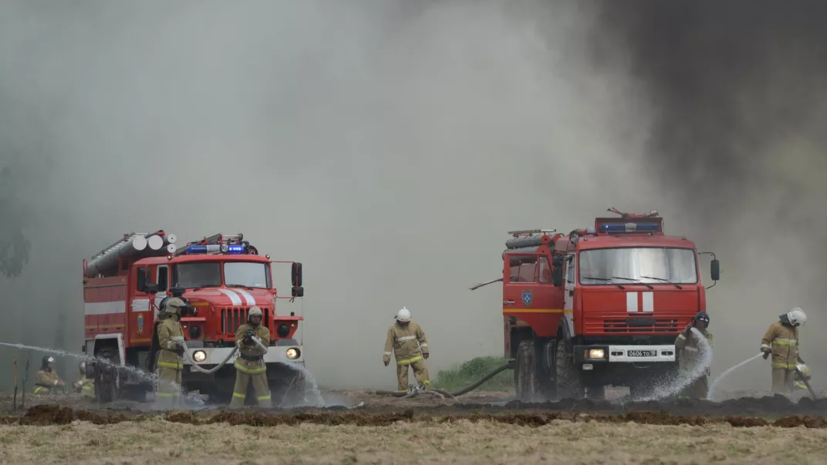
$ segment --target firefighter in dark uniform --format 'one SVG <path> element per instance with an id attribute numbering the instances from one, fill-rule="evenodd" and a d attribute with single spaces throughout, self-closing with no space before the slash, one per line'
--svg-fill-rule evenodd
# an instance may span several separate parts
<path id="1" fill-rule="evenodd" d="M 679 366 L 682 371 L 686 373 L 691 373 L 702 362 L 705 355 L 698 334 L 692 331 L 693 327 L 697 329 L 706 339 L 711 349 L 713 342 L 713 337 L 711 332 L 707 329 L 710 322 L 708 314 L 704 311 L 699 311 L 680 335 L 676 338 L 675 345 L 680 352 L 679 361 Z M 708 392 L 708 378 L 710 374 L 710 370 L 708 366 L 701 375 L 689 385 L 685 388 L 683 392 L 679 397 L 686 397 L 700 399 L 706 399 Z"/>

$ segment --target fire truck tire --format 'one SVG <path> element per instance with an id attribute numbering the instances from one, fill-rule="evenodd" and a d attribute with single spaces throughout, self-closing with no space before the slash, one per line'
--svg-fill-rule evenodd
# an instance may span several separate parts
<path id="1" fill-rule="evenodd" d="M 555 379 L 557 390 L 558 399 L 582 399 L 584 396 L 584 391 L 579 374 L 576 370 L 573 360 L 564 340 L 561 337 L 556 344 L 555 371 L 556 376 Z"/>
<path id="2" fill-rule="evenodd" d="M 533 340 L 524 340 L 519 343 L 516 356 L 516 365 L 514 370 L 516 394 L 517 400 L 524 402 L 533 402 L 537 401 L 540 388 L 537 372 L 536 354 Z"/>
<path id="3" fill-rule="evenodd" d="M 118 371 L 111 365 L 100 363 L 96 363 L 95 372 L 95 394 L 97 403 L 109 403 L 118 400 L 118 385 L 117 381 Z M 109 347 L 104 347 L 96 354 L 96 358 L 110 361 L 114 364 L 118 362 L 118 356 L 117 349 Z"/>

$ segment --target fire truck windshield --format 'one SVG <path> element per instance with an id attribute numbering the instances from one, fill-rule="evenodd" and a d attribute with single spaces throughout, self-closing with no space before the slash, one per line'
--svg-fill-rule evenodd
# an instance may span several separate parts
<path id="1" fill-rule="evenodd" d="M 616 248 L 584 250 L 579 253 L 579 271 L 580 283 L 584 285 L 605 285 L 609 283 L 633 284 L 635 282 L 653 284 L 693 284 L 698 282 L 695 251 L 691 249 L 671 248 Z"/>
<path id="2" fill-rule="evenodd" d="M 193 263 L 184 263 L 176 265 L 173 270 L 173 279 L 174 287 L 192 288 L 211 287 L 216 287 L 221 285 L 221 264 L 218 262 L 197 262 Z"/>
<path id="3" fill-rule="evenodd" d="M 224 264 L 225 286 L 231 287 L 269 288 L 270 281 L 267 264 L 251 262 L 228 262 Z"/>

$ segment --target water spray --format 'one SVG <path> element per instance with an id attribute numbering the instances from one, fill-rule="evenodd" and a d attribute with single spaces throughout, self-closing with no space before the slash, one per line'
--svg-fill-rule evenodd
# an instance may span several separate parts
<path id="1" fill-rule="evenodd" d="M 74 358 L 84 360 L 93 359 L 100 363 L 120 370 L 124 370 L 134 374 L 148 381 L 157 381 L 157 376 L 135 367 L 117 364 L 107 359 L 88 355 L 69 352 L 63 350 L 40 347 L 21 344 L 13 344 L 0 342 L 0 346 L 5 346 L 17 348 L 23 350 L 25 349 L 54 354 L 61 356 Z"/>
<path id="2" fill-rule="evenodd" d="M 652 401 L 661 399 L 679 393 L 702 375 L 711 365 L 713 358 L 713 353 L 712 348 L 707 339 L 697 328 L 691 327 L 692 336 L 699 341 L 698 348 L 700 354 L 702 358 L 699 362 L 695 363 L 691 370 L 687 372 L 682 372 L 677 376 L 667 380 L 664 384 L 656 386 L 653 394 L 636 400 L 643 401 Z"/>
<path id="3" fill-rule="evenodd" d="M 731 367 L 725 371 L 714 380 L 711 386 L 708 391 L 707 397 L 711 400 L 716 401 L 713 399 L 713 395 L 715 392 L 717 387 L 721 380 L 722 380 L 732 372 L 738 368 L 764 355 L 763 352 L 759 352 L 758 354 L 747 359 L 736 365 Z"/>

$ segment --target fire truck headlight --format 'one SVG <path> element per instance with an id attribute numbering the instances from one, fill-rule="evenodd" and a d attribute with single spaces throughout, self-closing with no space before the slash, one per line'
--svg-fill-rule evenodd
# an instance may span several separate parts
<path id="1" fill-rule="evenodd" d="M 604 350 L 602 349 L 593 349 L 589 350 L 589 358 L 596 359 L 600 359 L 604 358 Z"/>
<path id="2" fill-rule="evenodd" d="M 297 359 L 300 355 L 300 351 L 296 348 L 290 348 L 286 351 L 286 355 L 288 359 L 293 360 Z"/>
<path id="3" fill-rule="evenodd" d="M 206 360 L 207 356 L 206 353 L 202 350 L 198 350 L 193 353 L 193 358 L 196 362 L 200 363 Z"/>

